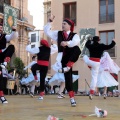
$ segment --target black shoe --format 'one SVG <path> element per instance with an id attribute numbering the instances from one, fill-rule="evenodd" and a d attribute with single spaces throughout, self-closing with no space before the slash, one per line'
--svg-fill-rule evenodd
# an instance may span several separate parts
<path id="1" fill-rule="evenodd" d="M 106 94 L 105 95 L 104 93 L 103 98 L 106 99 Z"/>
<path id="2" fill-rule="evenodd" d="M 20 95 L 20 93 L 18 92 L 16 92 L 15 95 Z"/>
<path id="3" fill-rule="evenodd" d="M 8 102 L 4 96 L 3 96 L 1 97 L 0 98 L 0 99 L 3 104 L 9 103 Z"/>
<path id="4" fill-rule="evenodd" d="M 89 98 L 91 101 L 92 99 L 92 95 L 90 93 Z"/>

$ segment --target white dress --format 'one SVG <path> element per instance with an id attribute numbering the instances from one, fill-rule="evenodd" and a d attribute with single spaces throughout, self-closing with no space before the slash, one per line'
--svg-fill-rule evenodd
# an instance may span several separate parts
<path id="1" fill-rule="evenodd" d="M 57 73 L 59 72 L 55 73 L 55 74 L 49 81 L 49 85 L 53 86 L 56 85 L 60 85 L 62 83 L 60 82 L 65 82 L 65 78 L 63 73 Z M 74 83 L 79 77 L 79 75 L 72 75 L 73 81 Z"/>
<path id="2" fill-rule="evenodd" d="M 109 72 L 110 71 L 101 71 L 100 73 L 99 71 L 97 85 L 95 86 L 100 87 L 106 87 L 104 86 L 109 87 L 114 86 L 118 86 L 119 84 Z"/>
<path id="3" fill-rule="evenodd" d="M 100 61 L 100 65 L 98 77 L 96 86 L 99 87 L 106 87 L 104 86 L 109 87 L 114 86 L 118 86 L 119 84 L 110 73 L 114 73 L 118 74 L 118 73 L 120 70 L 119 66 L 112 60 L 108 52 L 104 52 L 103 55 L 103 56 Z"/>
<path id="4" fill-rule="evenodd" d="M 34 81 L 39 82 L 40 80 L 40 73 L 37 73 L 37 76 L 38 80 L 35 80 L 33 74 L 31 72 L 27 78 L 25 78 L 23 77 L 21 81 L 21 84 L 24 85 L 28 85 L 29 83 Z"/>

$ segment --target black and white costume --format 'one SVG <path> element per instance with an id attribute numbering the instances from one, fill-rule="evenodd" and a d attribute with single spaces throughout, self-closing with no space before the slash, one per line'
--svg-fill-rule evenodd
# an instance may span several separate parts
<path id="1" fill-rule="evenodd" d="M 72 79 L 72 68 L 73 64 L 77 61 L 81 52 L 78 46 L 79 42 L 80 44 L 80 39 L 78 35 L 75 33 L 73 33 L 73 28 L 74 26 L 72 21 L 68 19 L 63 20 L 68 23 L 71 27 L 71 32 L 70 30 L 65 32 L 63 31 L 52 31 L 51 28 L 51 24 L 49 23 L 44 27 L 44 31 L 47 36 L 48 36 L 53 40 L 57 41 L 58 45 L 58 55 L 61 60 L 60 61 L 62 64 L 62 68 L 67 68 L 68 66 L 69 70 L 69 71 L 65 72 L 67 73 L 64 73 L 65 79 L 65 86 L 68 92 L 72 102 L 71 103 L 72 106 L 76 106 L 76 102 L 74 100 L 73 84 Z M 67 42 L 67 46 L 63 47 L 62 48 L 61 43 L 62 41 L 66 41 Z M 64 72 L 64 69 L 61 70 Z"/>
<path id="2" fill-rule="evenodd" d="M 91 79 L 90 90 L 90 94 L 89 98 L 92 99 L 92 93 L 93 95 L 96 87 L 97 80 L 99 69 L 100 63 L 100 59 L 102 55 L 104 50 L 106 50 L 110 49 L 115 46 L 115 42 L 113 40 L 112 43 L 109 45 L 107 45 L 99 43 L 97 42 L 100 40 L 98 36 L 93 37 L 93 40 L 88 40 L 86 43 L 86 47 L 88 48 L 90 55 L 90 59 L 89 57 L 85 55 L 83 58 L 83 59 L 90 69 L 91 71 Z"/>
<path id="3" fill-rule="evenodd" d="M 49 64 L 50 52 L 50 48 L 47 41 L 45 40 L 41 40 L 40 42 L 42 46 L 41 46 L 37 48 L 38 47 L 32 48 L 31 49 L 31 45 L 28 45 L 26 48 L 27 51 L 32 54 L 36 54 L 37 56 L 37 63 L 33 65 L 31 69 L 34 76 L 35 80 L 38 80 L 36 73 L 37 70 L 40 70 L 40 96 L 39 98 L 40 100 L 43 99 L 44 92 L 45 86 L 45 78 L 47 74 Z"/>
<path id="4" fill-rule="evenodd" d="M 10 62 L 10 58 L 11 58 L 15 50 L 15 49 L 14 45 L 9 45 L 8 47 L 6 46 L 7 42 L 9 42 L 10 41 L 18 38 L 18 31 L 17 33 L 14 29 L 13 32 L 9 35 L 4 34 L 0 34 L 0 65 L 1 63 L 0 72 L 0 98 L 3 104 L 4 103 L 8 103 L 4 97 L 3 88 L 3 79 L 2 72 L 2 68 L 5 68 L 8 62 Z"/>

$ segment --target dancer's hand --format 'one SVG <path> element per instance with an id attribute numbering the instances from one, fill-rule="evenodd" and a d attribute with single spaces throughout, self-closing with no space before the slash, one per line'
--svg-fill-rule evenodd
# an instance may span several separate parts
<path id="1" fill-rule="evenodd" d="M 63 41 L 61 42 L 61 46 L 65 47 L 66 45 L 67 47 L 67 42 Z"/>
<path id="2" fill-rule="evenodd" d="M 51 15 L 49 19 L 49 22 L 53 22 L 53 21 L 55 17 L 54 15 Z"/>
<path id="3" fill-rule="evenodd" d="M 16 26 L 12 26 L 12 31 L 16 31 Z"/>
<path id="4" fill-rule="evenodd" d="M 114 41 L 115 41 L 115 38 L 111 39 Z"/>

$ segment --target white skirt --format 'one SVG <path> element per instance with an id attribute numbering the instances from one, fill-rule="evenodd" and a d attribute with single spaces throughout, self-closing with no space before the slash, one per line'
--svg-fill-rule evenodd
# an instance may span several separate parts
<path id="1" fill-rule="evenodd" d="M 57 73 L 59 72 L 55 73 L 55 74 L 49 81 L 49 85 L 53 86 L 56 85 L 60 85 L 62 83 L 60 82 L 65 82 L 65 78 L 63 73 Z M 73 81 L 74 83 L 78 78 L 79 80 L 79 75 L 72 75 Z"/>
<path id="2" fill-rule="evenodd" d="M 106 87 L 104 86 L 109 87 L 114 86 L 118 86 L 119 84 L 114 78 L 108 71 L 103 71 L 98 74 L 98 78 L 97 85 L 95 86 L 100 87 Z"/>
<path id="3" fill-rule="evenodd" d="M 38 80 L 36 81 L 34 78 L 33 74 L 31 72 L 27 78 L 22 78 L 21 83 L 23 85 L 28 85 L 29 83 L 34 81 L 39 82 L 40 80 L 40 75 L 41 74 L 37 73 Z"/>

